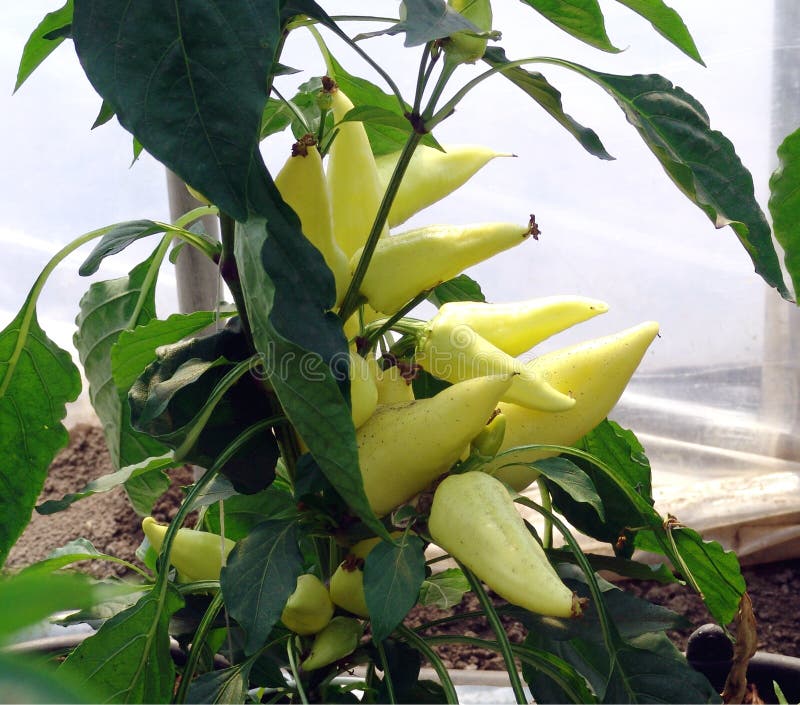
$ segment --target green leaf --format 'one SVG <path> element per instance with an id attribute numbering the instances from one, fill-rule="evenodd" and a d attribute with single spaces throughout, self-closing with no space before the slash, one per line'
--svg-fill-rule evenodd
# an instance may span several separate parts
<path id="1" fill-rule="evenodd" d="M 81 643 L 62 664 L 58 672 L 101 694 L 100 702 L 113 703 L 169 702 L 173 692 L 175 677 L 175 668 L 171 657 L 168 630 L 170 617 L 183 605 L 183 600 L 175 590 L 164 587 L 147 593 L 132 607 L 116 615 L 103 624 L 98 632 Z"/>
<path id="2" fill-rule="evenodd" d="M 409 47 L 422 45 L 434 40 L 447 37 L 456 32 L 461 31 L 481 32 L 478 28 L 454 10 L 443 0 L 406 0 L 406 19 L 387 30 L 389 34 L 405 33 L 404 46 Z"/>
<path id="3" fill-rule="evenodd" d="M 736 154 L 733 144 L 721 132 L 712 130 L 705 110 L 697 100 L 659 75 L 618 76 L 594 71 L 583 66 L 560 60 L 551 61 L 590 78 L 612 96 L 678 188 L 707 215 L 718 229 L 729 224 L 755 265 L 755 271 L 785 298 L 790 298 L 771 236 L 770 228 L 754 194 L 753 178 Z"/>
<path id="4" fill-rule="evenodd" d="M 100 591 L 89 577 L 81 574 L 54 574 L 41 570 L 30 570 L 16 575 L 0 579 L 0 641 L 5 641 L 16 632 L 26 627 L 45 620 L 57 612 L 91 607 L 101 599 Z"/>
<path id="5" fill-rule="evenodd" d="M 658 540 L 653 530 L 638 533 L 636 537 L 636 548 L 664 555 L 668 555 L 684 579 L 696 584 L 709 611 L 720 624 L 730 624 L 738 610 L 740 601 L 747 587 L 735 552 L 726 550 L 716 541 L 705 541 L 699 533 L 687 527 L 669 527 L 659 532 L 663 536 L 665 530 L 670 534 L 672 541 L 666 541 L 669 547 L 674 540 L 677 557 L 670 551 L 665 550 L 663 541 Z"/>
<path id="6" fill-rule="evenodd" d="M 48 500 L 36 506 L 37 513 L 44 515 L 50 515 L 69 508 L 76 501 L 95 494 L 108 491 L 146 474 L 162 471 L 182 465 L 183 461 L 174 461 L 172 453 L 147 459 L 133 465 L 130 465 L 91 481 L 76 493 L 69 493 L 57 500 Z M 158 493 L 159 497 L 165 490 L 163 490 Z M 145 513 L 150 513 L 148 509 Z"/>
<path id="7" fill-rule="evenodd" d="M 784 139 L 777 151 L 779 166 L 772 175 L 769 182 L 770 190 L 769 209 L 772 217 L 775 236 L 784 251 L 784 262 L 793 284 L 796 296 L 800 289 L 800 193 L 796 187 L 800 178 L 800 128 Z"/>
<path id="8" fill-rule="evenodd" d="M 131 477 L 125 484 L 125 489 L 134 511 L 141 517 L 151 514 L 155 502 L 170 488 L 170 480 L 164 471 L 155 471 Z"/>
<path id="9" fill-rule="evenodd" d="M 425 579 L 425 566 L 424 545 L 421 538 L 405 534 L 396 545 L 382 540 L 366 557 L 364 571 L 364 585 L 365 599 L 370 615 L 373 639 L 377 641 L 384 641 L 403 619 L 417 601 L 422 583 Z"/>
<path id="10" fill-rule="evenodd" d="M 586 553 L 585 556 L 594 571 L 609 571 L 625 577 L 641 580 L 654 580 L 664 584 L 679 582 L 668 566 L 662 563 L 656 564 L 642 563 L 637 561 L 614 556 Z M 562 562 L 577 563 L 574 554 L 568 549 L 550 549 L 546 552 L 553 562 Z"/>
<path id="11" fill-rule="evenodd" d="M 368 504 L 359 468 L 354 429 L 349 406 L 333 375 L 329 362 L 347 364 L 346 343 L 339 318 L 331 312 L 320 317 L 320 312 L 331 306 L 335 297 L 332 279 L 321 255 L 303 238 L 283 238 L 278 231 L 282 225 L 283 207 L 278 205 L 279 210 L 268 224 L 256 218 L 237 228 L 235 252 L 255 345 L 268 381 L 272 385 L 289 420 L 308 446 L 324 475 L 353 510 L 380 536 L 388 538 L 385 527 L 378 521 Z M 320 270 L 325 271 L 331 285 L 329 292 L 309 287 L 309 279 Z M 305 330 L 291 334 L 292 328 L 305 322 Z M 346 380 L 348 376 L 338 369 L 337 376 Z"/>
<path id="12" fill-rule="evenodd" d="M 138 463 L 154 455 L 163 455 L 167 449 L 148 436 L 133 430 L 130 423 L 130 412 L 127 402 L 128 389 L 117 388 L 113 379 L 111 361 L 111 348 L 123 331 L 146 323 L 155 317 L 155 283 L 160 260 L 158 250 L 146 260 L 135 267 L 127 277 L 93 283 L 81 300 L 75 342 L 89 385 L 90 400 L 102 423 L 105 437 L 113 466 L 117 469 Z"/>
<path id="13" fill-rule="evenodd" d="M 103 125 L 110 121 L 115 115 L 113 107 L 109 105 L 106 101 L 103 101 L 100 109 L 91 129 L 94 129 Z"/>
<path id="14" fill-rule="evenodd" d="M 365 79 L 350 75 L 326 49 L 326 61 L 338 86 L 357 108 L 361 106 L 369 106 L 374 115 L 382 115 L 384 122 L 376 121 L 368 121 L 364 125 L 373 152 L 376 156 L 396 152 L 403 148 L 411 129 L 411 124 L 403 115 L 412 108 L 408 105 L 400 106 L 397 98 L 384 92 L 374 84 Z M 423 137 L 421 144 L 441 149 L 438 143 L 432 135 L 428 134 Z M 397 117 L 386 126 L 387 114 L 392 114 Z M 404 120 L 405 124 L 404 129 L 399 129 Z"/>
<path id="15" fill-rule="evenodd" d="M 428 398 L 434 396 L 451 385 L 450 383 L 439 379 L 424 370 L 420 369 L 412 381 L 413 390 L 415 399 L 419 399 Z"/>
<path id="16" fill-rule="evenodd" d="M 249 672 L 252 663 L 249 659 L 241 663 L 225 669 L 204 673 L 192 681 L 187 696 L 186 703 L 245 703 L 248 687 Z"/>
<path id="17" fill-rule="evenodd" d="M 133 5 L 126 0 L 81 0 L 75 6 L 73 32 L 76 50 L 86 74 L 99 94 L 115 109 L 119 122 L 135 136 L 149 153 L 237 220 L 245 220 L 249 212 L 258 210 L 268 173 L 258 151 L 261 123 L 269 91 L 269 78 L 281 39 L 280 4 L 279 0 L 255 0 L 246 4 L 165 4 L 159 0 L 140 0 Z"/>
<path id="18" fill-rule="evenodd" d="M 586 680 L 579 674 L 573 666 L 557 654 L 540 648 L 536 648 L 534 639 L 529 635 L 523 645 L 514 645 L 514 653 L 522 662 L 522 673 L 536 702 L 559 703 L 596 703 L 597 699 L 587 686 Z"/>
<path id="19" fill-rule="evenodd" d="M 120 252 L 141 238 L 164 231 L 164 226 L 149 220 L 138 220 L 125 222 L 112 226 L 100 240 L 80 267 L 78 272 L 82 276 L 88 276 L 97 272 L 103 259 Z"/>
<path id="20" fill-rule="evenodd" d="M 529 71 L 520 67 L 516 67 L 511 69 L 503 70 L 502 75 L 523 90 L 532 98 L 557 122 L 576 138 L 586 151 L 600 159 L 609 160 L 615 159 L 607 151 L 595 131 L 580 124 L 564 111 L 561 98 L 561 93 L 549 83 L 541 73 Z M 503 49 L 499 47 L 488 47 L 484 54 L 483 60 L 494 68 L 501 68 L 509 62 Z"/>
<path id="21" fill-rule="evenodd" d="M 296 582 L 303 569 L 302 555 L 298 546 L 300 535 L 296 521 L 270 521 L 260 523 L 247 537 L 238 542 L 228 558 L 227 566 L 223 568 L 220 580 L 226 606 L 231 615 L 246 632 L 245 652 L 250 655 L 264 645 L 272 629 L 279 619 L 287 600 L 296 587 Z"/>
<path id="22" fill-rule="evenodd" d="M 73 0 L 68 0 L 61 8 L 47 14 L 29 37 L 23 49 L 14 89 L 15 93 L 33 72 L 61 43 L 68 33 L 63 31 L 69 29 L 72 22 L 73 8 Z M 54 34 L 58 35 L 50 38 Z"/>
<path id="23" fill-rule="evenodd" d="M 434 574 L 424 580 L 420 589 L 419 604 L 426 606 L 434 606 L 440 609 L 450 609 L 461 602 L 464 594 L 470 591 L 470 583 L 461 570 L 456 568 L 451 568 Z"/>
<path id="24" fill-rule="evenodd" d="M 190 314 L 173 314 L 165 320 L 154 319 L 131 330 L 122 331 L 111 350 L 111 361 L 114 383 L 118 389 L 130 389 L 143 370 L 156 359 L 156 349 L 162 346 L 175 343 L 183 339 L 200 332 L 212 325 L 218 319 L 215 312 L 198 311 Z"/>
<path id="25" fill-rule="evenodd" d="M 292 113 L 289 107 L 282 101 L 276 99 L 270 98 L 265 105 L 262 116 L 260 135 L 261 140 L 271 135 L 284 131 L 292 122 Z"/>
<path id="26" fill-rule="evenodd" d="M 30 654 L 1 654 L 0 659 L 0 690 L 5 703 L 65 703 L 74 704 L 91 703 L 99 700 L 91 686 L 79 686 L 58 674 L 52 665 L 31 658 Z"/>
<path id="27" fill-rule="evenodd" d="M 573 457 L 573 461 L 589 476 L 602 500 L 605 512 L 604 518 L 600 519 L 594 509 L 577 502 L 558 486 L 550 485 L 554 504 L 569 522 L 582 532 L 599 540 L 609 542 L 621 556 L 630 557 L 633 547 L 628 527 L 651 526 L 661 526 L 661 518 L 652 507 L 650 467 L 642 448 L 632 433 L 609 421 L 604 421 L 577 443 L 576 447 L 586 451 L 603 464 L 603 468 L 585 458 Z"/>
<path id="28" fill-rule="evenodd" d="M 620 51 L 611 42 L 606 32 L 603 14 L 597 0 L 521 0 L 536 10 L 556 26 L 580 40 L 596 48 L 609 52 L 615 53 Z"/>
<path id="29" fill-rule="evenodd" d="M 482 291 L 479 283 L 464 273 L 441 284 L 434 288 L 428 297 L 429 301 L 438 307 L 446 303 L 456 301 L 470 301 L 485 302 L 486 300 Z"/>
<path id="30" fill-rule="evenodd" d="M 616 0 L 650 22 L 655 30 L 692 59 L 705 66 L 693 39 L 680 15 L 661 0 Z"/>
<path id="31" fill-rule="evenodd" d="M 416 697 L 416 689 L 419 679 L 422 658 L 418 651 L 405 642 L 388 639 L 383 642 L 387 666 L 394 688 L 394 699 L 388 688 L 386 673 L 381 681 L 380 679 L 375 699 L 375 703 L 386 703 L 390 702 L 405 703 L 415 703 L 426 702 Z"/>
<path id="32" fill-rule="evenodd" d="M 44 484 L 48 468 L 56 453 L 68 443 L 68 433 L 61 423 L 66 415 L 65 404 L 78 398 L 81 387 L 80 373 L 67 353 L 50 340 L 38 324 L 35 308 L 37 292 L 35 286 L 20 312 L 0 334 L 0 481 L 4 489 L 0 494 L 0 566 L 4 562 L 11 547 L 29 522 L 37 498 Z"/>
<path id="33" fill-rule="evenodd" d="M 224 520 L 226 537 L 236 541 L 243 539 L 259 524 L 267 519 L 287 521 L 297 516 L 296 504 L 290 492 L 274 484 L 259 493 L 248 495 L 235 495 L 224 500 Z M 205 521 L 209 531 L 221 534 L 220 507 L 218 503 L 210 506 L 205 515 Z"/>
<path id="34" fill-rule="evenodd" d="M 585 503 L 594 509 L 599 519 L 604 520 L 603 503 L 590 477 L 574 463 L 567 458 L 559 457 L 553 457 L 537 461 L 533 465 L 546 480 L 548 488 L 556 485 L 578 503 Z"/>

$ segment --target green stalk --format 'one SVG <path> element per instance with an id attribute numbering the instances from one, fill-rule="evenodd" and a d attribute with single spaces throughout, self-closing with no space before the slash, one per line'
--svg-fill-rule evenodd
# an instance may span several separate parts
<path id="1" fill-rule="evenodd" d="M 5 373 L 0 381 L 0 397 L 4 396 L 11 381 L 15 369 L 26 343 L 31 324 L 35 315 L 37 302 L 45 283 L 54 270 L 67 256 L 80 247 L 94 239 L 101 237 L 116 226 L 112 225 L 85 234 L 74 240 L 57 252 L 45 266 L 35 281 L 30 291 L 23 307 L 25 313 L 22 318 L 15 347 L 7 361 Z"/>
<path id="2" fill-rule="evenodd" d="M 135 327 L 147 300 L 147 292 L 150 291 L 154 284 L 163 261 L 167 254 L 174 235 L 170 233 L 163 237 L 161 242 L 156 251 L 153 261 L 148 269 L 143 282 L 140 288 L 140 293 L 134 309 L 128 321 L 126 329 L 131 330 Z"/>
<path id="3" fill-rule="evenodd" d="M 388 662 L 383 644 L 383 642 L 376 642 L 376 646 L 384 675 L 384 682 L 386 685 L 389 702 L 393 704 L 397 702 L 393 683 Z"/>
<path id="4" fill-rule="evenodd" d="M 429 661 L 439 677 L 440 683 L 445 693 L 446 703 L 458 705 L 458 696 L 447 669 L 435 650 L 429 644 L 430 638 L 426 639 L 422 637 L 413 630 L 401 623 L 395 630 L 399 634 L 414 648 L 418 651 Z"/>
<path id="5" fill-rule="evenodd" d="M 178 690 L 173 698 L 173 703 L 185 703 L 187 694 L 201 655 L 202 647 L 205 642 L 211 627 L 217 615 L 223 606 L 222 592 L 218 590 L 202 617 L 194 636 L 192 642 L 182 674 L 181 680 Z"/>
<path id="6" fill-rule="evenodd" d="M 499 649 L 505 663 L 508 676 L 517 703 L 524 705 L 527 701 L 523 685 L 520 679 L 511 645 L 499 616 L 481 583 L 466 566 L 459 563 L 460 568 L 470 583 L 472 589 L 475 593 L 497 638 Z"/>
<path id="7" fill-rule="evenodd" d="M 311 133 L 310 128 L 304 115 L 287 99 L 273 86 L 271 91 L 276 94 L 281 101 L 286 105 L 295 117 L 303 126 L 305 133 Z M 324 122 L 324 116 L 323 118 L 323 124 Z"/>
<path id="8" fill-rule="evenodd" d="M 343 321 L 348 320 L 358 307 L 360 297 L 359 290 L 387 219 L 393 202 L 398 191 L 401 182 L 415 150 L 422 138 L 422 134 L 414 131 L 409 136 L 399 158 L 380 205 L 357 266 L 340 308 L 339 314 Z"/>
<path id="9" fill-rule="evenodd" d="M 419 114 L 421 107 L 421 103 L 425 88 L 430 77 L 436 58 L 431 59 L 431 49 L 432 43 L 430 42 L 425 45 L 420 62 L 414 104 L 412 110 L 412 114 Z"/>
<path id="10" fill-rule="evenodd" d="M 290 638 L 287 642 L 287 654 L 291 671 L 300 700 L 303 705 L 308 705 L 308 699 L 300 679 L 299 670 L 297 663 L 297 655 L 296 646 L 293 639 Z"/>
<path id="11" fill-rule="evenodd" d="M 540 493 L 541 499 L 541 503 L 544 509 L 551 513 L 552 509 L 552 501 L 550 493 L 543 478 L 539 476 L 537 483 Z M 542 540 L 543 548 L 546 550 L 552 548 L 553 544 L 553 526 L 552 521 L 549 516 L 545 515 L 544 522 L 544 530 Z"/>

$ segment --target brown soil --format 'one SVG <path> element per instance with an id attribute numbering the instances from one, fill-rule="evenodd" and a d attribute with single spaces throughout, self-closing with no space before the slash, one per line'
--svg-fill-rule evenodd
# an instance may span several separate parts
<path id="1" fill-rule="evenodd" d="M 49 516 L 34 514 L 31 523 L 12 551 L 6 564 L 7 568 L 18 568 L 46 557 L 52 550 L 80 536 L 90 540 L 98 550 L 130 561 L 142 539 L 139 519 L 130 507 L 122 488 L 82 499 L 65 511 Z M 800 657 L 800 589 L 800 560 L 748 567 L 743 569 L 759 626 L 760 649 Z M 92 479 L 112 471 L 101 429 L 90 426 L 78 426 L 72 431 L 70 444 L 56 457 L 39 501 L 58 499 L 67 493 L 77 491 Z M 620 585 L 653 602 L 664 605 L 684 615 L 697 627 L 711 620 L 700 599 L 682 586 L 639 582 Z M 439 650 L 449 667 L 468 669 L 503 669 L 502 660 L 494 654 L 478 649 L 446 646 Z M 174 515 L 184 486 L 192 482 L 191 470 L 186 467 L 169 472 L 173 483 L 169 493 L 160 500 L 153 513 L 158 520 L 167 521 Z M 491 633 L 482 618 L 458 623 L 458 633 L 491 639 Z M 439 618 L 447 614 L 430 608 L 417 608 L 409 617 L 409 624 L 419 624 Z M 124 569 L 112 563 L 96 561 L 85 568 L 98 577 Z M 507 627 L 514 642 L 525 637 L 521 625 L 508 623 Z M 468 597 L 456 610 L 460 612 L 478 609 L 476 602 Z M 690 629 L 672 636 L 682 649 Z"/>

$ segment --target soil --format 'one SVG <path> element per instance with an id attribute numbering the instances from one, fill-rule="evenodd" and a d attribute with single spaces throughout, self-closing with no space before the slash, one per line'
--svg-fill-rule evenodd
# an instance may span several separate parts
<path id="1" fill-rule="evenodd" d="M 78 537 L 87 538 L 99 551 L 135 562 L 135 552 L 143 538 L 139 519 L 130 507 L 123 489 L 117 489 L 82 499 L 63 512 L 46 516 L 34 513 L 31 523 L 10 553 L 6 566 L 14 570 L 44 558 L 53 550 Z M 800 657 L 800 559 L 742 568 L 758 622 L 759 649 Z M 112 471 L 101 428 L 80 424 L 71 431 L 70 445 L 55 458 L 39 501 L 58 499 L 81 488 L 89 481 Z M 694 628 L 712 621 L 699 597 L 680 585 L 663 585 L 656 582 L 624 582 L 620 586 L 652 602 L 663 605 L 686 616 L 694 627 L 670 635 L 680 648 L 685 648 L 686 639 Z M 501 658 L 485 650 L 443 645 L 437 649 L 448 667 L 472 670 L 495 670 L 504 668 Z M 153 514 L 159 521 L 170 521 L 180 501 L 182 488 L 193 481 L 191 468 L 183 467 L 169 472 L 173 485 L 154 508 Z M 491 632 L 482 618 L 458 623 L 458 633 L 481 638 L 491 638 Z M 416 608 L 409 616 L 408 622 L 412 627 L 450 614 L 429 608 Z M 82 568 L 98 577 L 125 571 L 122 566 L 102 561 L 93 561 Z M 512 622 L 506 622 L 511 641 L 521 641 L 524 637 L 524 627 Z M 457 613 L 478 609 L 474 600 L 468 597 L 456 609 Z M 446 633 L 443 627 L 438 629 L 437 633 Z"/>

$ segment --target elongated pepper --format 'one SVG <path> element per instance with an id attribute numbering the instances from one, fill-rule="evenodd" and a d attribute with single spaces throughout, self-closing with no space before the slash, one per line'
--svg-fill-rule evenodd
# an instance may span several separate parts
<path id="1" fill-rule="evenodd" d="M 464 325 L 509 355 L 517 357 L 553 335 L 570 327 L 607 311 L 609 305 L 599 300 L 577 296 L 548 296 L 525 301 L 508 303 L 460 302 L 449 302 L 442 305 L 437 314 L 437 318 L 447 319 L 451 325 Z"/>
<path id="2" fill-rule="evenodd" d="M 432 147 L 421 145 L 415 151 L 391 207 L 388 222 L 392 228 L 404 222 L 416 213 L 444 198 L 464 184 L 490 161 L 497 157 L 509 157 L 514 155 L 501 153 L 480 145 L 444 145 L 444 152 Z M 377 156 L 375 160 L 382 188 L 386 189 L 399 159 L 400 151 L 388 154 Z"/>
<path id="3" fill-rule="evenodd" d="M 512 404 L 499 403 L 499 407 L 508 422 L 499 455 L 483 468 L 520 492 L 538 477 L 538 471 L 521 464 L 556 455 L 556 451 L 528 450 L 502 452 L 521 446 L 536 444 L 570 445 L 590 431 L 610 413 L 659 330 L 658 323 L 646 322 L 615 334 L 587 341 L 542 355 L 528 364 L 556 389 L 574 396 L 576 402 L 573 408 L 559 413 L 544 413 Z"/>
<path id="4" fill-rule="evenodd" d="M 341 301 L 349 281 L 348 259 L 334 238 L 331 201 L 320 154 L 316 146 L 316 140 L 308 134 L 293 145 L 292 154 L 276 177 L 275 183 L 283 199 L 296 213 L 300 219 L 303 234 L 320 252 L 334 275 L 336 287 L 337 303 Z"/>
<path id="5" fill-rule="evenodd" d="M 488 223 L 459 226 L 438 225 L 412 230 L 379 240 L 360 290 L 374 309 L 388 315 L 396 312 L 417 295 L 457 275 L 467 268 L 525 241 L 531 234 L 536 223 L 531 222 L 526 227 L 513 223 Z M 361 255 L 359 249 L 350 260 L 351 271 L 355 270 Z"/>
<path id="6" fill-rule="evenodd" d="M 428 526 L 433 541 L 462 563 L 499 595 L 511 603 L 536 613 L 556 617 L 571 617 L 579 615 L 582 610 L 578 597 L 566 587 L 547 559 L 542 548 L 526 527 L 504 485 L 498 480 L 481 471 L 448 476 L 439 486 L 434 495 Z"/>
<path id="7" fill-rule="evenodd" d="M 383 516 L 424 489 L 458 460 L 471 440 L 480 433 L 511 381 L 507 376 L 496 375 L 462 381 L 449 387 L 430 398 L 379 407 L 373 415 L 356 433 L 360 468 L 367 498 L 371 507 L 378 517 Z"/>

